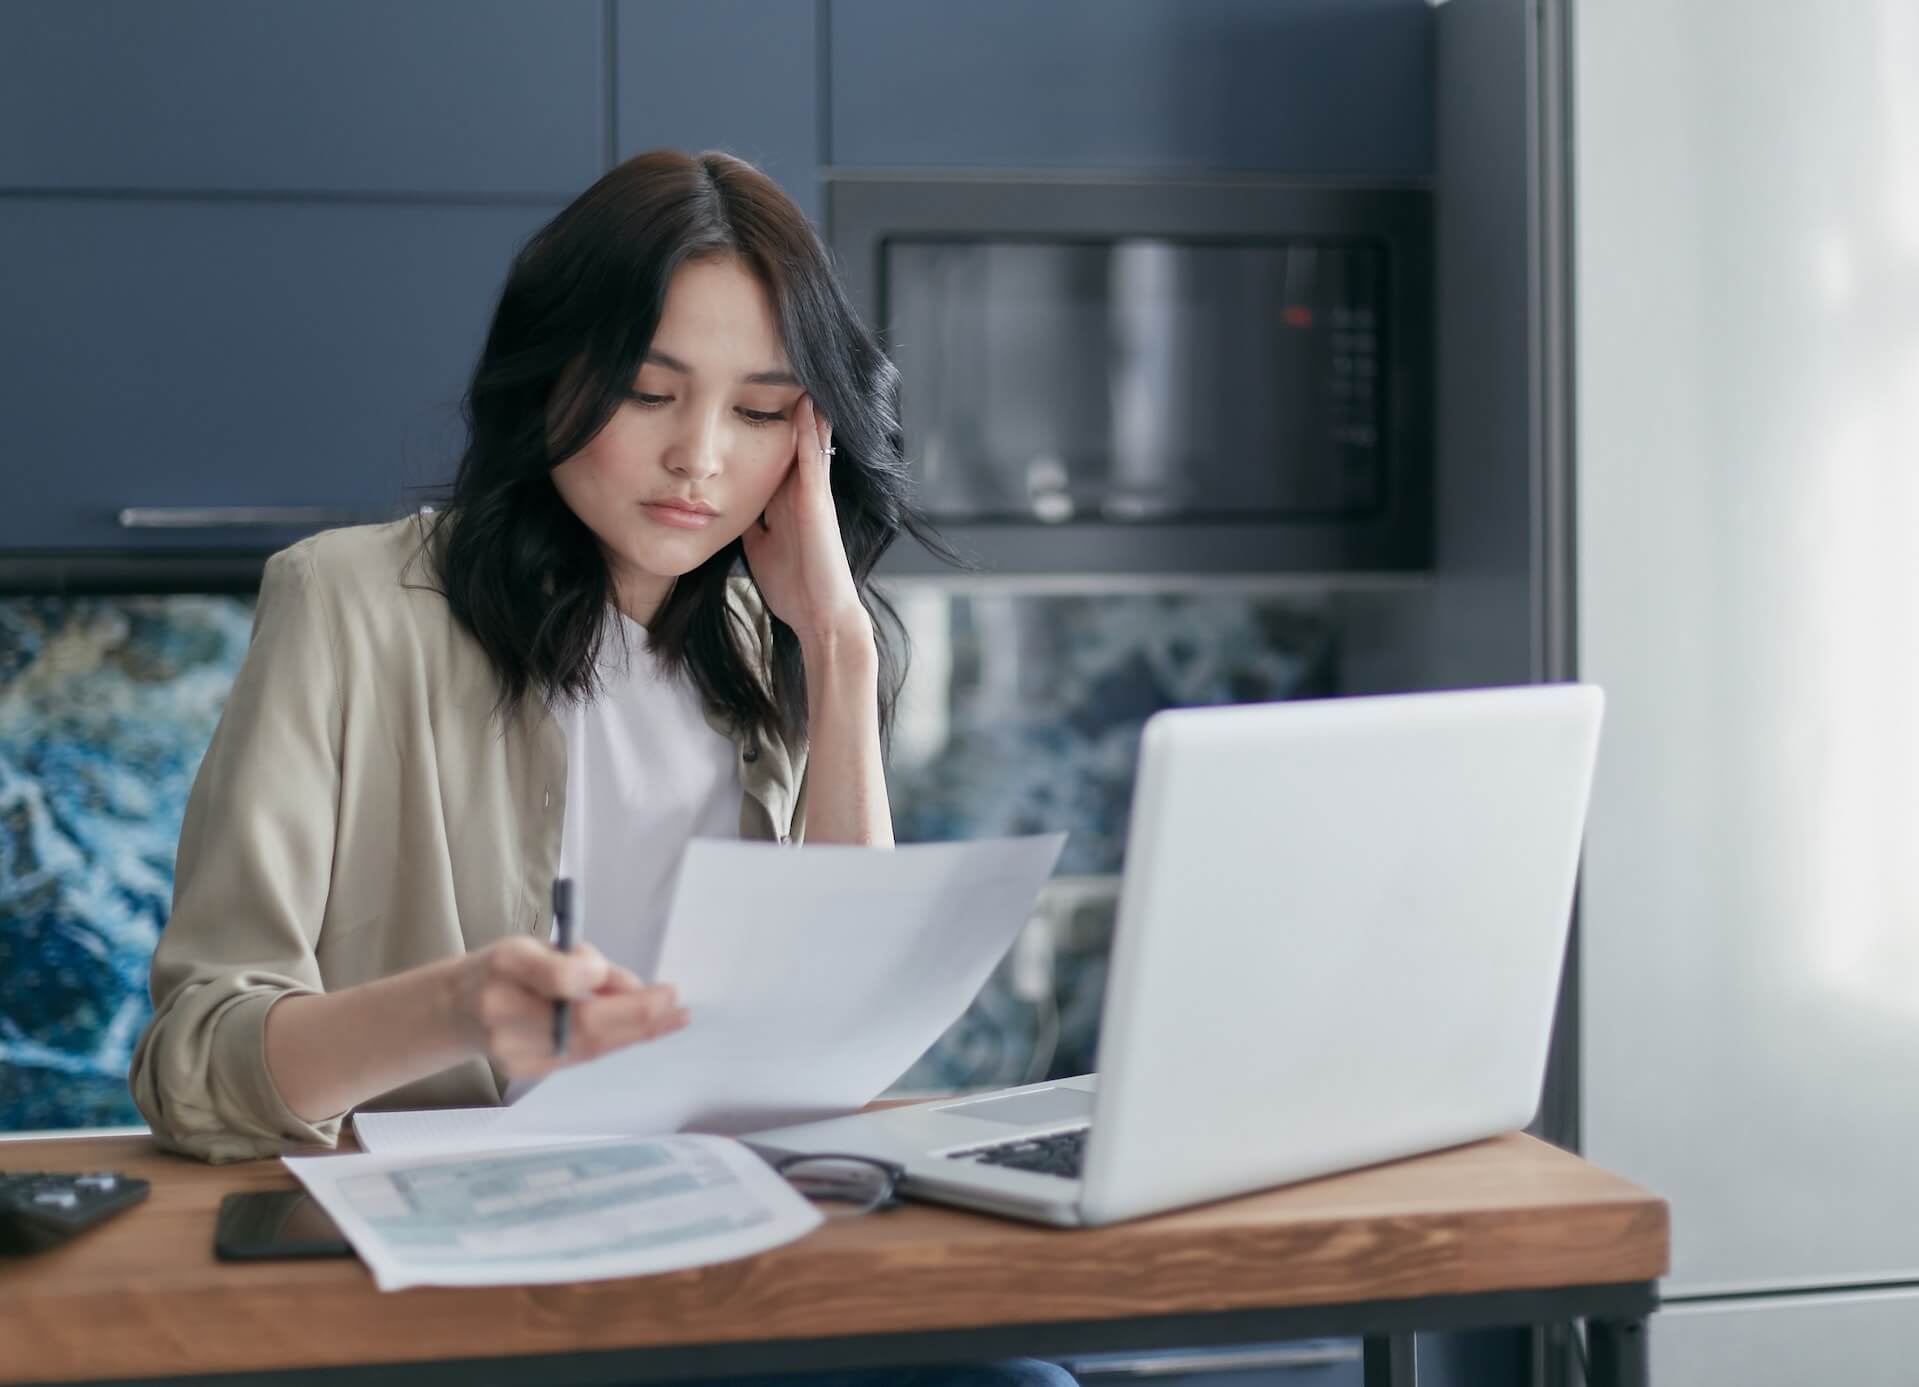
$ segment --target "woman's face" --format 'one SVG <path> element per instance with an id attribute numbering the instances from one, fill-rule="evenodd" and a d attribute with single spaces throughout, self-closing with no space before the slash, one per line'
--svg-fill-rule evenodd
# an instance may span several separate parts
<path id="1" fill-rule="evenodd" d="M 552 470 L 553 481 L 568 506 L 596 535 L 612 569 L 621 609 L 640 623 L 647 623 L 677 577 L 698 567 L 755 523 L 794 459 L 793 415 L 802 390 L 790 371 L 766 289 L 737 256 L 688 261 L 669 281 L 661 318 L 626 402 L 586 446 Z"/>

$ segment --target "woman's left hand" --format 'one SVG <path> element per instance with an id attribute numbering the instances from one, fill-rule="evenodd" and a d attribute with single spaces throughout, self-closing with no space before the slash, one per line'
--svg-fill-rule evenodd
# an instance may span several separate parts
<path id="1" fill-rule="evenodd" d="M 846 556 L 829 482 L 831 427 L 817 415 L 809 396 L 802 395 L 795 409 L 795 455 L 784 478 L 761 515 L 741 536 L 746 562 L 770 612 L 793 629 L 803 643 L 853 627 L 869 629 Z"/>

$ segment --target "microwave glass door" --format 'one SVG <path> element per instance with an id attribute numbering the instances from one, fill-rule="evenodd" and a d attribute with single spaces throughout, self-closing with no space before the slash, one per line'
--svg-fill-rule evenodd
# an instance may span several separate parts
<path id="1" fill-rule="evenodd" d="M 919 480 L 919 502 L 937 522 L 1245 522 L 1354 518 L 1384 504 L 1387 401 L 1381 368 L 1387 275 L 1384 248 L 1372 243 L 1296 239 L 1261 241 L 934 239 L 916 236 L 885 241 L 882 291 L 889 349 L 901 371 L 903 423 Z"/>

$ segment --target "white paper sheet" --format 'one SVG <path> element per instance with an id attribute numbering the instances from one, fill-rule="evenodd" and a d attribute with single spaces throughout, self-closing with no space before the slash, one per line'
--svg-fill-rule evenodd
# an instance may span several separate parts
<path id="1" fill-rule="evenodd" d="M 800 1237 L 823 1221 L 819 1212 L 751 1152 L 724 1137 L 683 1136 L 638 1140 L 599 1140 L 580 1144 L 431 1157 L 348 1155 L 282 1159 L 359 1253 L 382 1291 L 418 1285 L 460 1286 L 566 1282 L 648 1274 L 745 1257 Z"/>
<path id="2" fill-rule="evenodd" d="M 674 984 L 691 1017 L 685 1030 L 551 1074 L 510 1108 L 373 1114 L 355 1120 L 362 1143 L 375 1151 L 472 1149 L 475 1145 L 695 1130 L 732 1133 L 844 1114 L 867 1104 L 914 1062 L 964 1012 L 1023 927 L 1065 841 L 1064 833 L 876 850 L 825 844 L 794 848 L 726 840 L 695 840 L 685 853 L 662 949 L 659 978 Z"/>
<path id="3" fill-rule="evenodd" d="M 505 1109 L 500 1107 L 370 1111 L 355 1112 L 352 1119 L 357 1141 L 364 1152 L 410 1154 L 547 1145 L 592 1136 L 588 1133 L 516 1132 L 500 1130 Z"/>

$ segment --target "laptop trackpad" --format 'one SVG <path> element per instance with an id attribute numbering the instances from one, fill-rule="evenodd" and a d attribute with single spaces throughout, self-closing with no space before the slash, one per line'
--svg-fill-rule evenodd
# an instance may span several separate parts
<path id="1" fill-rule="evenodd" d="M 939 1110 L 945 1116 L 969 1117 L 1016 1125 L 1033 1125 L 1092 1116 L 1094 1094 L 1084 1090 L 1057 1087 L 944 1107 Z"/>

